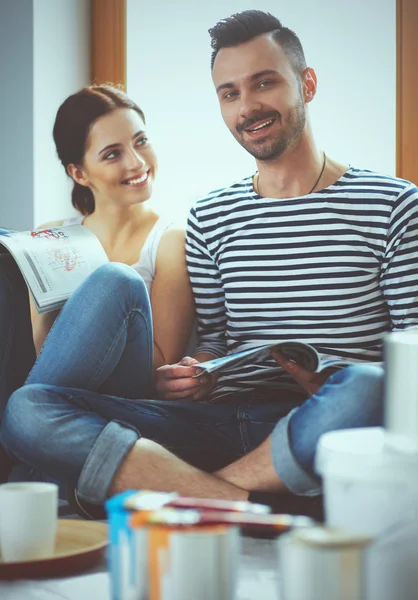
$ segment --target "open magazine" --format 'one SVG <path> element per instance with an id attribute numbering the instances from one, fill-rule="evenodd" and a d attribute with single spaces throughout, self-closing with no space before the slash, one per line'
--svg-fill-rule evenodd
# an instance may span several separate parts
<path id="1" fill-rule="evenodd" d="M 274 349 L 278 350 L 289 359 L 295 362 L 306 370 L 313 372 L 320 372 L 328 368 L 342 368 L 354 363 L 347 359 L 338 359 L 326 356 L 321 356 L 313 346 L 307 343 L 300 341 L 286 340 L 270 344 L 256 347 L 223 357 L 203 362 L 197 365 L 202 371 L 195 377 L 198 377 L 205 373 L 212 373 L 216 371 L 222 371 L 230 368 L 261 361 L 272 357 L 270 352 Z"/>
<path id="2" fill-rule="evenodd" d="M 32 296 L 37 312 L 41 314 L 61 308 L 77 286 L 85 280 L 87 276 L 99 266 L 108 262 L 107 256 L 97 237 L 87 228 L 81 225 L 72 225 L 32 231 L 0 233 L 0 260 L 4 254 L 10 253 L 17 264 L 26 282 Z"/>

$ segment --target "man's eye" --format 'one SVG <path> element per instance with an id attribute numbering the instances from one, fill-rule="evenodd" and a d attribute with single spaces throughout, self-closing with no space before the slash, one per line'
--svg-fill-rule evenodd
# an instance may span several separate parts
<path id="1" fill-rule="evenodd" d="M 259 87 L 265 87 L 269 86 L 272 82 L 271 80 L 264 80 L 259 83 Z"/>
<path id="2" fill-rule="evenodd" d="M 227 92 L 224 96 L 224 99 L 229 100 L 229 99 L 233 99 L 237 94 L 237 92 L 235 91 L 229 91 L 231 92 Z"/>
<path id="3" fill-rule="evenodd" d="M 137 140 L 136 145 L 139 146 L 145 145 L 149 140 L 146 136 L 144 136 Z"/>

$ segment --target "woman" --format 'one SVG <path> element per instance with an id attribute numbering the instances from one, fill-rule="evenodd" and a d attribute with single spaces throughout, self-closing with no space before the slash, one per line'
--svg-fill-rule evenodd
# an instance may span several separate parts
<path id="1" fill-rule="evenodd" d="M 22 276 L 10 256 L 0 260 L 0 366 L 0 419 L 10 393 L 25 383 L 48 383 L 94 390 L 129 398 L 151 397 L 153 368 L 178 361 L 183 355 L 189 338 L 194 315 L 192 296 L 185 263 L 184 233 L 163 220 L 148 205 L 157 168 L 157 159 L 145 132 L 145 118 L 140 108 L 121 91 L 110 86 L 90 86 L 67 98 L 58 111 L 54 127 L 54 138 L 58 155 L 67 173 L 73 181 L 72 203 L 81 214 L 80 218 L 47 224 L 48 227 L 78 222 L 92 230 L 101 242 L 111 262 L 97 269 L 77 289 L 60 312 L 39 316 L 32 308 L 33 334 L 29 317 L 28 294 Z"/>
<path id="2" fill-rule="evenodd" d="M 193 311 L 192 297 L 184 257 L 184 233 L 161 218 L 146 202 L 150 198 L 157 169 L 157 159 L 145 131 L 145 118 L 141 109 L 120 90 L 107 86 L 90 86 L 69 97 L 58 110 L 53 133 L 58 155 L 67 173 L 73 180 L 72 203 L 82 216 L 47 224 L 56 226 L 81 223 L 93 231 L 102 243 L 110 261 L 132 265 L 143 278 L 150 293 L 154 325 L 154 363 L 156 367 L 181 358 L 189 336 Z M 33 309 L 35 347 L 39 351 L 57 313 L 38 317 Z"/>

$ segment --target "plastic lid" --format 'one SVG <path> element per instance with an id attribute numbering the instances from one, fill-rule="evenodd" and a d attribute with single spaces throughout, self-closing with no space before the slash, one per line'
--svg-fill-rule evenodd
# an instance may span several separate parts
<path id="1" fill-rule="evenodd" d="M 418 455 L 414 454 L 395 451 L 387 444 L 387 435 L 385 429 L 378 427 L 371 428 L 360 428 L 334 431 L 322 435 L 318 443 L 315 464 L 316 471 L 322 476 L 348 476 L 355 479 L 367 479 L 373 481 L 399 480 L 404 478 L 406 473 L 417 472 L 418 464 Z"/>
<path id="2" fill-rule="evenodd" d="M 385 335 L 385 343 L 393 344 L 402 344 L 416 346 L 418 343 L 418 327 L 413 327 L 405 330 L 390 332 Z"/>
<path id="3" fill-rule="evenodd" d="M 292 534 L 293 539 L 298 542 L 309 546 L 320 547 L 326 549 L 332 549 L 353 547 L 362 548 L 366 546 L 371 542 L 373 537 L 355 534 L 339 529 L 319 526 L 296 530 Z"/>

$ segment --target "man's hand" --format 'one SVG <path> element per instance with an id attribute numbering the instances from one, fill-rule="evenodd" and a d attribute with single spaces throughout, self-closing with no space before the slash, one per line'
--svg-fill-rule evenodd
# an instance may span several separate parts
<path id="1" fill-rule="evenodd" d="M 292 377 L 303 389 L 307 391 L 310 396 L 316 393 L 323 385 L 330 375 L 330 372 L 324 371 L 320 373 L 313 373 L 306 370 L 293 361 L 286 358 L 283 354 L 276 350 L 272 350 L 271 355 L 276 362 L 276 363 L 289 373 Z"/>
<path id="2" fill-rule="evenodd" d="M 208 396 L 215 385 L 216 379 L 210 375 L 204 374 L 199 377 L 195 377 L 199 372 L 199 361 L 190 357 L 184 357 L 179 363 L 172 365 L 165 365 L 158 368 L 155 372 L 155 388 L 158 394 L 159 398 L 166 400 L 181 400 L 196 401 Z"/>

